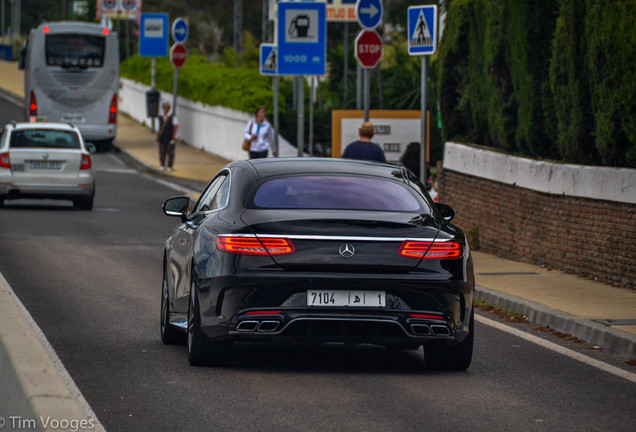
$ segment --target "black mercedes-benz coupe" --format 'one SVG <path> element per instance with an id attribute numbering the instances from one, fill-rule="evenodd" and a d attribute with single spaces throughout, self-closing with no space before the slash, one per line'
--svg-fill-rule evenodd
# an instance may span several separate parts
<path id="1" fill-rule="evenodd" d="M 166 345 L 187 342 L 189 362 L 193 365 L 226 365 L 230 363 L 234 341 L 320 342 L 369 343 L 394 348 L 416 349 L 423 345 L 427 367 L 434 369 L 465 370 L 471 363 L 474 334 L 473 292 L 474 284 L 473 263 L 464 233 L 450 222 L 454 214 L 450 207 L 432 202 L 425 188 L 411 172 L 398 165 L 338 159 L 298 158 L 231 162 L 214 177 L 192 209 L 189 197 L 174 197 L 163 204 L 164 213 L 181 219 L 165 246 L 161 308 L 161 338 Z"/>

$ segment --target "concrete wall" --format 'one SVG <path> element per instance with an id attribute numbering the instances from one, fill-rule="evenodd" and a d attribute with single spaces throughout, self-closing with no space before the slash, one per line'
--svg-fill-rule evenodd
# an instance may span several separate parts
<path id="1" fill-rule="evenodd" d="M 179 122 L 178 139 L 194 147 L 199 148 L 230 160 L 247 159 L 247 153 L 241 149 L 244 131 L 252 115 L 224 107 L 206 105 L 199 102 L 195 102 L 179 97 L 177 101 L 177 115 Z M 139 122 L 150 126 L 150 119 L 146 117 L 145 98 L 145 92 L 150 88 L 128 79 L 121 78 L 121 87 L 119 93 L 119 107 L 121 111 L 126 113 Z M 296 156 L 296 148 L 279 136 L 280 156 Z M 161 100 L 172 102 L 172 94 L 161 91 Z"/>
<path id="2" fill-rule="evenodd" d="M 456 224 L 466 232 L 474 243 L 477 239 L 481 250 L 500 256 L 555 268 L 617 285 L 636 288 L 636 170 L 557 164 L 516 157 L 480 148 L 454 143 L 446 143 L 444 168 L 439 178 L 440 201 L 451 205 L 456 211 Z"/>

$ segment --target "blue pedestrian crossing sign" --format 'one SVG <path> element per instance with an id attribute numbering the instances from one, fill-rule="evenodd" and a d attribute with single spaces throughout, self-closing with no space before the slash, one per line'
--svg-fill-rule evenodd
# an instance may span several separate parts
<path id="1" fill-rule="evenodd" d="M 260 74 L 268 76 L 274 76 L 278 75 L 278 47 L 274 44 L 266 44 L 264 43 L 260 45 Z"/>
<path id="2" fill-rule="evenodd" d="M 408 8 L 408 50 L 410 55 L 430 55 L 436 52 L 438 39 L 437 34 L 437 5 L 423 5 L 421 6 L 413 6 Z"/>

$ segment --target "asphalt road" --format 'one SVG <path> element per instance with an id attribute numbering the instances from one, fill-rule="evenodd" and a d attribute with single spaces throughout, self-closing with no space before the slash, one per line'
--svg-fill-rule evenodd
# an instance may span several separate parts
<path id="1" fill-rule="evenodd" d="M 38 201 L 9 202 L 0 212 L 0 270 L 35 319 L 107 431 L 421 431 L 425 430 L 518 431 L 584 430 L 589 431 L 632 431 L 636 424 L 636 384 L 478 322 L 474 362 L 466 373 L 426 372 L 421 351 L 390 351 L 375 347 L 348 348 L 337 345 L 310 347 L 239 345 L 231 368 L 196 368 L 188 365 L 185 346 L 162 346 L 159 337 L 159 318 L 162 246 L 177 221 L 161 214 L 161 202 L 177 192 L 126 166 L 112 154 L 95 155 L 97 175 L 95 209 L 89 212 L 72 209 L 70 202 Z M 577 347 L 577 349 L 620 366 L 621 359 Z M 11 108 L 0 98 L 0 122 L 6 121 Z M 520 325 L 523 330 L 532 332 L 530 325 Z"/>

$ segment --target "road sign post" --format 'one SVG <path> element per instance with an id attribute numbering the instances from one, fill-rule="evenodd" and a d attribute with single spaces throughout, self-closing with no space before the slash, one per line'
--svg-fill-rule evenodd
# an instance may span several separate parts
<path id="1" fill-rule="evenodd" d="M 156 57 L 166 57 L 168 54 L 168 14 L 164 13 L 142 13 L 140 17 L 139 46 L 139 55 L 142 57 L 151 57 L 151 88 L 153 92 L 155 91 Z M 155 117 L 151 117 L 151 130 L 154 134 L 155 126 Z"/>
<path id="2" fill-rule="evenodd" d="M 376 31 L 372 30 L 362 30 L 355 41 L 355 54 L 358 61 L 364 72 L 364 120 L 369 122 L 370 102 L 370 90 L 369 69 L 375 68 L 381 59 L 382 53 L 382 42 Z"/>
<path id="3" fill-rule="evenodd" d="M 426 157 L 428 152 L 427 133 L 427 122 L 426 109 L 427 87 L 426 83 L 427 79 L 428 56 L 435 53 L 437 46 L 437 5 L 422 5 L 420 6 L 413 6 L 408 8 L 408 50 L 410 55 L 417 55 L 421 56 L 421 127 L 420 136 L 421 140 L 420 157 L 420 177 L 423 182 L 426 181 Z"/>
<path id="4" fill-rule="evenodd" d="M 270 44 L 262 43 L 260 46 L 260 74 L 267 76 L 272 76 L 273 104 L 274 110 L 273 114 L 274 118 L 274 127 L 275 131 L 274 138 L 274 148 L 272 149 L 272 153 L 276 158 L 278 155 L 278 132 L 279 124 L 278 113 L 279 96 L 278 57 L 278 49 L 276 44 Z"/>

